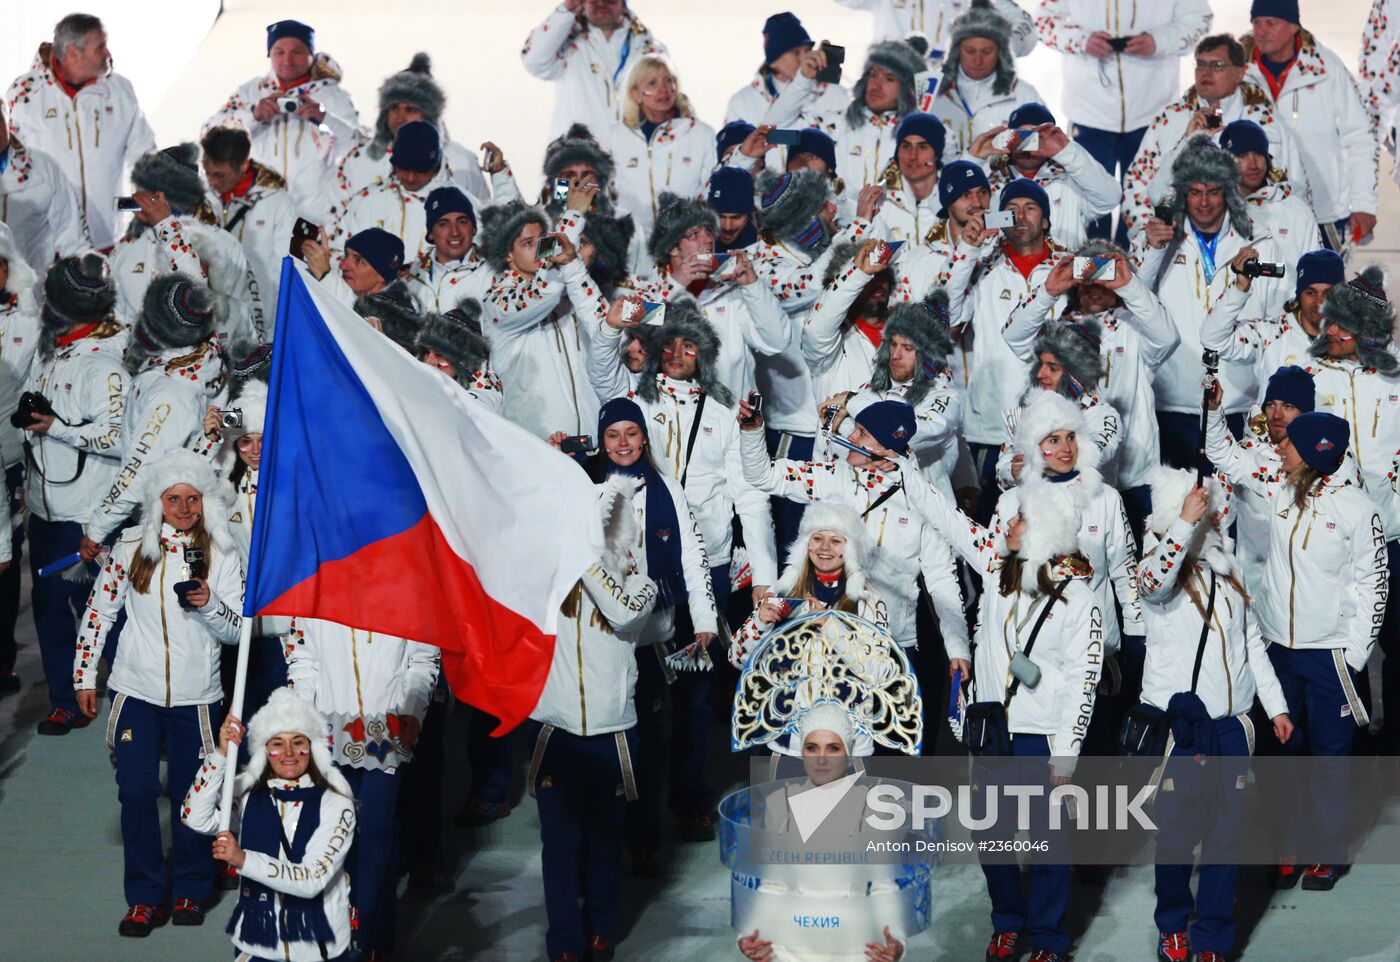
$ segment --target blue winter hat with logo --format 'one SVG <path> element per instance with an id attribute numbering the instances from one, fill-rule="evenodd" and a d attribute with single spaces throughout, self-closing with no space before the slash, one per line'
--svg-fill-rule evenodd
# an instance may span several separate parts
<path id="1" fill-rule="evenodd" d="M 1336 252 L 1324 249 L 1307 252 L 1299 260 L 1296 266 L 1296 280 L 1295 297 L 1301 294 L 1304 289 L 1313 284 L 1341 284 L 1345 277 L 1345 264 L 1343 258 Z"/>
<path id="2" fill-rule="evenodd" d="M 913 407 L 904 401 L 896 400 L 883 400 L 868 405 L 855 415 L 855 421 L 883 447 L 900 455 L 907 451 L 911 440 L 917 431 L 917 426 Z"/>
<path id="3" fill-rule="evenodd" d="M 1270 147 L 1267 135 L 1260 125 L 1250 119 L 1241 119 L 1232 122 L 1223 128 L 1220 138 L 1220 145 L 1237 158 L 1249 153 L 1257 153 L 1267 157 L 1270 156 Z"/>
<path id="4" fill-rule="evenodd" d="M 939 199 L 941 207 L 936 216 L 946 218 L 948 208 L 968 192 L 979 187 L 990 191 L 989 181 L 980 165 L 966 160 L 959 160 L 946 165 L 940 173 L 938 185 Z"/>
<path id="5" fill-rule="evenodd" d="M 718 168 L 711 176 L 708 197 L 709 204 L 718 214 L 751 214 L 754 207 L 754 182 L 752 176 L 748 171 L 741 168 L 727 166 Z"/>
<path id="6" fill-rule="evenodd" d="M 432 172 L 438 170 L 441 163 L 441 142 L 438 130 L 434 125 L 426 121 L 411 121 L 401 126 L 394 137 L 391 160 L 393 167 L 416 172 Z"/>
<path id="7" fill-rule="evenodd" d="M 403 263 L 405 250 L 402 240 L 396 236 L 380 228 L 369 228 L 350 237 L 345 244 L 346 249 L 355 252 L 365 259 L 387 283 L 395 279 Z"/>
<path id="8" fill-rule="evenodd" d="M 1330 413 L 1316 411 L 1299 415 L 1287 427 L 1288 438 L 1304 462 L 1320 474 L 1329 475 L 1337 470 L 1345 454 L 1350 436 L 1350 426 L 1346 420 Z"/>
<path id="9" fill-rule="evenodd" d="M 780 12 L 769 17 L 763 28 L 765 64 L 770 64 L 789 51 L 797 47 L 812 44 L 811 38 L 797 17 L 792 12 Z"/>
<path id="10" fill-rule="evenodd" d="M 1269 378 L 1263 401 L 1265 408 L 1272 401 L 1278 400 L 1291 405 L 1306 413 L 1315 411 L 1315 385 L 1313 375 L 1298 365 L 1288 365 L 1278 368 Z"/>
<path id="11" fill-rule="evenodd" d="M 314 40 L 314 29 L 307 24 L 294 20 L 289 19 L 276 22 L 266 27 L 268 52 L 279 39 L 290 38 L 298 40 L 305 44 L 311 52 L 315 53 Z"/>
<path id="12" fill-rule="evenodd" d="M 469 198 L 461 189 L 455 186 L 441 186 L 429 193 L 425 203 L 427 234 L 431 232 L 440 219 L 452 213 L 462 213 L 470 220 L 474 228 L 478 225 L 476 215 Z"/>

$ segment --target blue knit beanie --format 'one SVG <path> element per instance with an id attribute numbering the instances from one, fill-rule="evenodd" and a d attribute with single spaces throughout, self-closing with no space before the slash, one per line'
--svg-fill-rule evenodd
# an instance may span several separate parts
<path id="1" fill-rule="evenodd" d="M 429 235 L 439 220 L 448 214 L 455 213 L 465 214 L 475 228 L 477 224 L 475 212 L 469 199 L 461 189 L 455 186 L 444 186 L 436 188 L 428 194 L 425 204 L 427 231 Z"/>
<path id="2" fill-rule="evenodd" d="M 780 12 L 769 17 L 763 28 L 764 46 L 764 64 L 770 64 L 787 52 L 797 47 L 812 44 L 811 38 L 797 17 L 792 12 Z"/>
<path id="3" fill-rule="evenodd" d="M 1037 102 L 1029 102 L 1018 106 L 1009 116 L 1007 120 L 1007 126 L 1012 129 L 1036 127 L 1046 124 L 1052 124 L 1056 123 L 1055 117 L 1045 105 Z"/>
<path id="4" fill-rule="evenodd" d="M 1305 369 L 1296 365 L 1287 365 L 1279 368 L 1269 377 L 1263 403 L 1265 407 L 1272 401 L 1277 400 L 1292 405 L 1304 413 L 1315 411 L 1315 386 L 1313 376 Z"/>
<path id="5" fill-rule="evenodd" d="M 396 236 L 380 228 L 369 228 L 350 237 L 345 244 L 346 250 L 355 252 L 365 259 L 387 283 L 395 279 L 403 263 L 405 250 L 402 240 Z"/>
<path id="6" fill-rule="evenodd" d="M 1313 284 L 1323 283 L 1336 285 L 1343 282 L 1345 275 L 1345 265 L 1342 257 L 1333 250 L 1319 249 L 1305 254 L 1298 260 L 1296 271 L 1297 277 L 1295 298 L 1307 287 Z"/>
<path id="7" fill-rule="evenodd" d="M 990 190 L 990 183 L 980 165 L 966 160 L 959 160 L 946 165 L 940 173 L 938 185 L 939 199 L 941 207 L 937 214 L 938 218 L 946 218 L 948 208 L 968 192 L 979 187 Z"/>
<path id="8" fill-rule="evenodd" d="M 741 168 L 724 166 L 717 169 L 711 176 L 708 197 L 709 204 L 718 214 L 751 214 L 754 207 L 754 182 L 750 172 Z"/>
<path id="9" fill-rule="evenodd" d="M 1270 147 L 1267 135 L 1259 124 L 1249 119 L 1241 119 L 1232 122 L 1224 127 L 1220 136 L 1220 145 L 1237 158 L 1249 153 L 1256 153 L 1270 157 Z"/>
<path id="10" fill-rule="evenodd" d="M 1012 200 L 1020 198 L 1026 198 L 1032 200 L 1041 208 L 1047 224 L 1051 216 L 1050 203 L 1047 192 L 1034 180 L 1024 177 L 1018 177 L 1002 188 L 1000 196 L 998 209 L 1005 211 Z"/>
<path id="11" fill-rule="evenodd" d="M 1296 24 L 1300 24 L 1299 3 L 1295 0 L 1253 0 L 1250 11 L 1250 20 L 1260 17 L 1271 17 Z"/>
<path id="12" fill-rule="evenodd" d="M 597 437 L 601 439 L 607 428 L 616 423 L 623 422 L 632 422 L 645 429 L 647 422 L 645 416 L 637 403 L 626 397 L 618 397 L 610 400 L 600 408 L 597 430 Z"/>
<path id="13" fill-rule="evenodd" d="M 277 22 L 266 26 L 268 52 L 278 40 L 285 38 L 294 38 L 304 43 L 314 55 L 315 50 L 314 43 L 314 30 L 311 26 L 291 19 Z"/>
<path id="14" fill-rule="evenodd" d="M 917 429 L 913 406 L 901 400 L 882 400 L 866 406 L 855 417 L 856 423 L 863 428 L 881 445 L 888 450 L 901 454 L 908 450 L 909 444 Z"/>
<path id="15" fill-rule="evenodd" d="M 1330 413 L 1314 411 L 1297 416 L 1287 427 L 1287 436 L 1304 462 L 1318 472 L 1325 475 L 1333 474 L 1340 465 L 1345 454 L 1350 436 L 1350 426 L 1346 420 Z"/>
<path id="16" fill-rule="evenodd" d="M 754 125 L 742 120 L 736 120 L 728 123 L 716 134 L 716 156 L 722 163 L 728 150 L 741 144 L 756 129 Z"/>
<path id="17" fill-rule="evenodd" d="M 946 130 L 941 120 L 929 113 L 916 112 L 905 116 L 898 125 L 895 138 L 896 148 L 909 135 L 919 136 L 932 145 L 941 160 L 943 155 L 946 138 Z"/>
<path id="18" fill-rule="evenodd" d="M 837 166 L 835 140 L 818 128 L 807 128 L 800 131 L 798 144 L 790 148 L 788 155 L 789 160 L 800 154 L 810 154 L 824 161 L 829 172 L 834 172 Z"/>
<path id="19" fill-rule="evenodd" d="M 393 167 L 416 172 L 438 171 L 442 160 L 440 136 L 437 127 L 426 121 L 411 121 L 400 126 L 394 137 L 391 160 Z"/>

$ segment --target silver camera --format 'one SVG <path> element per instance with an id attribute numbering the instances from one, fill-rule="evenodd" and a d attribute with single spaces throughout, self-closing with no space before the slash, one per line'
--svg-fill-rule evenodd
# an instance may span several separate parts
<path id="1" fill-rule="evenodd" d="M 299 98 L 294 96 L 277 97 L 277 105 L 279 111 L 287 113 L 294 113 L 301 107 L 301 102 Z"/>
<path id="2" fill-rule="evenodd" d="M 239 409 L 234 409 L 220 410 L 220 426 L 225 429 L 241 429 L 244 425 L 244 419 L 243 412 Z"/>

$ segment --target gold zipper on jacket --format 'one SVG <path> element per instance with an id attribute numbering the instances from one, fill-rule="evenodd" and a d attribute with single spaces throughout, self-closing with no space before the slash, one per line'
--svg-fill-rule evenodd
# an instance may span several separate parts
<path id="1" fill-rule="evenodd" d="M 648 175 L 652 214 L 654 219 L 657 213 L 657 202 L 654 178 L 654 169 L 652 163 L 652 146 L 649 138 L 646 143 Z M 641 135 L 646 139 L 645 134 Z"/>
<path id="2" fill-rule="evenodd" d="M 581 638 L 582 634 L 582 612 L 575 620 L 577 627 L 576 649 L 578 664 L 578 672 L 582 736 L 588 737 L 583 661 Z M 582 599 L 580 599 L 580 608 L 582 605 Z"/>
<path id="3" fill-rule="evenodd" d="M 1294 648 L 1295 620 L 1295 606 L 1296 584 L 1295 569 L 1293 553 L 1293 547 L 1294 539 L 1303 517 L 1303 510 L 1299 509 L 1289 540 L 1289 553 L 1288 557 L 1290 578 L 1289 595 L 1289 647 Z"/>
<path id="4" fill-rule="evenodd" d="M 1373 418 L 1371 437 L 1374 440 L 1377 436 L 1380 406 L 1381 405 L 1380 398 L 1377 398 Z M 3 352 L 0 352 L 0 357 L 3 357 Z M 1358 456 L 1358 465 L 1360 460 Z"/>
<path id="5" fill-rule="evenodd" d="M 170 648 L 167 623 L 165 593 L 165 580 L 166 558 L 168 553 L 162 543 L 161 548 L 161 563 L 159 587 L 160 610 L 164 649 L 164 659 L 166 690 L 165 708 L 171 707 L 172 693 Z"/>
<path id="6" fill-rule="evenodd" d="M 83 149 L 81 128 L 78 118 L 78 111 L 75 99 L 72 111 L 73 129 L 76 133 L 77 150 L 79 162 L 79 168 L 81 203 L 84 219 L 87 220 L 87 212 L 86 208 L 87 202 L 86 189 L 85 158 Z M 70 150 L 72 146 L 72 139 L 70 133 Z"/>
<path id="7" fill-rule="evenodd" d="M 100 112 L 94 107 L 94 120 L 95 140 L 94 144 L 95 148 L 100 148 Z"/>
<path id="8" fill-rule="evenodd" d="M 351 627 L 352 663 L 354 673 L 359 716 L 363 719 L 365 713 L 362 693 L 360 672 L 358 662 L 358 650 L 356 630 Z M 373 637 L 371 632 L 369 637 Z"/>
<path id="9" fill-rule="evenodd" d="M 1362 466 L 1360 447 L 1360 413 L 1357 401 L 1355 376 L 1357 371 L 1353 369 L 1348 372 L 1351 393 L 1352 423 L 1353 435 L 1352 452 L 1357 461 L 1358 471 Z"/>

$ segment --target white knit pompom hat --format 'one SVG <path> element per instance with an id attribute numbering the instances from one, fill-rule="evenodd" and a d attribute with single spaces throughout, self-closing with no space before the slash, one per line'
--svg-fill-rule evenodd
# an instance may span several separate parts
<path id="1" fill-rule="evenodd" d="M 219 478 L 212 462 L 192 451 L 180 449 L 168 453 L 151 465 L 142 489 L 143 521 L 141 554 L 151 561 L 158 560 L 161 554 L 160 539 L 163 517 L 161 502 L 162 495 L 176 484 L 188 484 L 203 494 L 203 524 L 216 548 L 222 551 L 234 552 L 235 546 L 229 527 L 229 508 L 231 497 L 228 484 Z"/>
<path id="2" fill-rule="evenodd" d="M 1228 496 L 1219 481 L 1213 477 L 1207 477 L 1204 482 L 1208 492 L 1207 516 L 1197 525 L 1191 543 L 1186 546 L 1188 556 L 1201 558 L 1217 575 L 1227 577 L 1238 570 L 1231 541 L 1213 522 L 1212 518 L 1228 507 Z M 1148 520 L 1149 530 L 1160 540 L 1180 513 L 1185 500 L 1195 485 L 1196 472 L 1160 465 L 1149 474 L 1153 510 Z"/>

